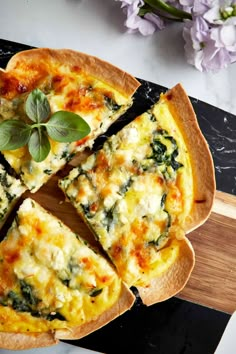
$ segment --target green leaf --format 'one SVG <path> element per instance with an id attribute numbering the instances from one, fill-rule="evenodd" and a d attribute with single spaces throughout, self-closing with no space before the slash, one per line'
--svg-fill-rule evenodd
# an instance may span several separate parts
<path id="1" fill-rule="evenodd" d="M 60 142 L 70 142 L 77 141 L 87 136 L 90 132 L 90 127 L 81 117 L 74 113 L 65 111 L 59 111 L 54 113 L 50 119 L 45 125 L 48 135 L 54 140 Z"/>
<path id="2" fill-rule="evenodd" d="M 145 0 L 145 3 L 156 10 L 160 10 L 161 11 L 161 15 L 166 14 L 173 16 L 173 19 L 179 19 L 183 20 L 184 19 L 188 19 L 192 20 L 192 18 L 191 14 L 175 7 L 171 5 L 166 3 L 165 1 L 159 0 Z"/>
<path id="3" fill-rule="evenodd" d="M 28 145 L 29 151 L 34 161 L 39 162 L 43 161 L 48 155 L 50 151 L 50 143 L 47 136 L 46 132 L 41 128 L 37 129 L 35 129 L 31 135 L 30 138 Z"/>
<path id="4" fill-rule="evenodd" d="M 153 11 L 153 10 L 150 6 L 145 4 L 145 5 L 140 8 L 138 14 L 141 18 L 142 17 L 148 13 L 152 13 Z"/>
<path id="5" fill-rule="evenodd" d="M 47 98 L 45 94 L 39 89 L 36 89 L 31 92 L 27 98 L 25 107 L 26 113 L 31 120 L 37 123 L 46 121 L 50 114 L 51 110 L 50 111 L 50 106 Z"/>
<path id="6" fill-rule="evenodd" d="M 6 120 L 0 123 L 0 150 L 14 150 L 23 146 L 27 144 L 29 140 L 31 132 L 31 127 L 22 121 L 13 119 L 9 120 Z"/>

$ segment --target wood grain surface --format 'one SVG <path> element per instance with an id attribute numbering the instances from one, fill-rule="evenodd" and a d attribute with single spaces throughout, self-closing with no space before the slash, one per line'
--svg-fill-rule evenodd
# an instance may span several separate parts
<path id="1" fill-rule="evenodd" d="M 200 304 L 232 314 L 236 308 L 236 197 L 232 195 L 217 191 L 212 213 L 206 223 L 188 235 L 194 248 L 196 255 L 196 264 L 190 279 L 183 291 L 179 295 L 179 297 Z"/>
<path id="2" fill-rule="evenodd" d="M 196 255 L 196 262 L 194 270 L 188 283 L 185 288 L 178 296 L 183 299 L 225 312 L 232 313 L 236 308 L 236 196 L 231 195 L 217 191 L 213 211 L 206 223 L 188 235 L 193 245 Z M 74 208 L 70 203 L 65 201 L 64 195 L 57 185 L 58 178 L 62 177 L 68 173 L 68 170 L 64 170 L 55 176 L 35 194 L 26 193 L 24 197 L 29 196 L 37 201 L 44 207 L 60 219 L 73 230 L 88 240 L 95 247 L 99 248 L 89 229 L 78 216 Z M 68 166 L 69 170 L 73 166 Z"/>

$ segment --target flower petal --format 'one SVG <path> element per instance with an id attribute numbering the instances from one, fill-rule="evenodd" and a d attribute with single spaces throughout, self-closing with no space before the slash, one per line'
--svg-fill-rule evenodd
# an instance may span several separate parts
<path id="1" fill-rule="evenodd" d="M 147 13 L 144 17 L 145 19 L 149 21 L 156 26 L 156 28 L 161 30 L 165 28 L 165 24 L 162 18 L 157 15 L 153 13 Z"/>

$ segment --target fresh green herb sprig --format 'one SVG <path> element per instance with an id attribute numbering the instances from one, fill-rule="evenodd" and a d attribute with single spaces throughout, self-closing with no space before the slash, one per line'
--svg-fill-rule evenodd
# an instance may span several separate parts
<path id="1" fill-rule="evenodd" d="M 17 119 L 12 119 L 6 120 L 0 123 L 0 151 L 5 150 L 15 150 L 28 144 L 28 150 L 34 161 L 39 162 L 43 161 L 49 154 L 51 147 L 48 136 L 54 141 L 66 143 L 80 140 L 90 133 L 90 128 L 83 118 L 72 112 L 60 110 L 51 115 L 51 109 L 46 95 L 39 89 L 35 89 L 27 97 L 25 105 L 25 112 L 28 117 L 34 124 L 29 124 Z"/>

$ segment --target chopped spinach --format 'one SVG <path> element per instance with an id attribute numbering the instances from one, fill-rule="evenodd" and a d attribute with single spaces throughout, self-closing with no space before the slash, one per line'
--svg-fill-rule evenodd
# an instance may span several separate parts
<path id="1" fill-rule="evenodd" d="M 82 204 L 81 202 L 80 206 L 82 209 L 85 215 L 88 219 L 92 218 L 94 215 L 91 213 L 90 206 L 89 204 Z"/>
<path id="2" fill-rule="evenodd" d="M 168 232 L 162 232 L 164 233 L 160 234 L 160 236 L 155 240 L 150 241 L 149 244 L 154 245 L 159 247 L 159 245 L 160 247 L 162 243 L 168 236 Z"/>
<path id="3" fill-rule="evenodd" d="M 152 144 L 151 144 L 153 151 L 152 159 L 153 158 L 155 159 L 157 163 L 162 163 L 166 161 L 166 153 L 167 149 L 166 145 L 165 145 L 158 140 L 154 140 Z"/>
<path id="4" fill-rule="evenodd" d="M 6 196 L 10 204 L 15 197 L 15 194 L 10 194 L 7 190 L 6 192 Z"/>
<path id="5" fill-rule="evenodd" d="M 168 233 L 169 229 L 171 225 L 171 217 L 169 213 L 165 210 L 164 211 L 166 214 L 167 212 L 167 217 L 165 229 L 158 237 L 157 239 L 150 241 L 149 242 L 150 245 L 154 245 L 160 247 L 163 242 L 167 239 L 169 234 Z M 162 198 L 164 197 L 164 199 L 166 198 L 166 194 L 164 194 Z"/>
<path id="6" fill-rule="evenodd" d="M 178 170 L 179 168 L 183 166 L 183 164 L 175 160 L 175 158 L 173 157 L 173 153 L 171 159 L 170 164 L 174 171 Z"/>
<path id="7" fill-rule="evenodd" d="M 8 292 L 7 296 L 5 297 L 4 302 L 8 305 L 12 306 L 13 309 L 19 312 L 32 312 L 36 306 L 40 301 L 33 293 L 33 290 L 31 285 L 27 284 L 24 280 L 20 280 L 20 292 L 16 291 L 18 292 L 12 290 Z"/>
<path id="8" fill-rule="evenodd" d="M 108 109 L 113 111 L 114 112 L 120 109 L 121 105 L 118 105 L 112 98 L 108 96 L 104 96 L 105 105 L 106 105 Z"/>
<path id="9" fill-rule="evenodd" d="M 5 216 L 7 212 L 7 208 L 3 208 L 5 209 L 0 213 L 0 220 L 2 220 Z"/>
<path id="10" fill-rule="evenodd" d="M 72 159 L 72 158 L 74 155 L 75 154 L 71 154 L 68 150 L 64 150 L 61 156 L 61 159 L 65 159 L 67 163 L 68 162 Z"/>
<path id="11" fill-rule="evenodd" d="M 62 321 L 66 320 L 64 316 L 58 312 L 48 309 L 40 310 L 36 307 L 40 301 L 33 293 L 33 289 L 32 286 L 21 279 L 19 282 L 20 286 L 20 290 L 14 291 L 10 290 L 7 295 L 0 298 L 0 304 L 3 306 L 11 306 L 15 311 L 20 312 L 29 312 L 32 316 L 44 318 L 50 321 L 57 319 Z"/>
<path id="12" fill-rule="evenodd" d="M 108 210 L 105 210 L 104 213 L 105 214 L 103 224 L 107 229 L 108 233 L 109 232 L 111 225 L 113 222 L 114 218 L 114 214 L 113 214 L 115 206 L 114 206 Z"/>
<path id="13" fill-rule="evenodd" d="M 172 223 L 171 216 L 168 212 L 169 211 L 164 210 L 167 214 L 167 230 L 171 225 L 171 221 Z"/>
<path id="14" fill-rule="evenodd" d="M 71 273 L 77 273 L 79 271 L 80 267 L 80 266 L 75 259 L 71 258 L 68 264 L 68 267 Z"/>
<path id="15" fill-rule="evenodd" d="M 12 184 L 8 182 L 7 173 L 5 172 L 1 173 L 0 174 L 0 182 L 2 185 L 3 186 L 7 187 L 8 189 L 11 185 Z"/>
<path id="16" fill-rule="evenodd" d="M 165 192 L 162 196 L 161 201 L 161 207 L 164 207 L 167 195 Z"/>
<path id="17" fill-rule="evenodd" d="M 150 113 L 149 116 L 150 121 L 155 122 L 156 122 L 156 118 L 154 114 Z"/>
<path id="18" fill-rule="evenodd" d="M 43 172 L 48 175 L 51 175 L 52 174 L 52 170 L 50 169 L 45 169 Z"/>
<path id="19" fill-rule="evenodd" d="M 8 305 L 6 297 L 2 296 L 0 296 L 0 305 L 5 306 L 7 306 Z"/>
<path id="20" fill-rule="evenodd" d="M 63 284 L 67 287 L 69 287 L 70 281 L 70 279 L 60 279 Z"/>
<path id="21" fill-rule="evenodd" d="M 170 178 L 173 174 L 176 171 L 184 165 L 176 160 L 179 153 L 177 144 L 175 139 L 171 136 L 169 136 L 167 132 L 163 130 L 159 130 L 154 132 L 153 139 L 152 143 L 150 145 L 152 149 L 152 153 L 149 159 L 153 160 L 159 167 L 165 178 Z M 170 145 L 171 142 L 171 147 Z"/>
<path id="22" fill-rule="evenodd" d="M 177 144 L 175 139 L 171 136 L 167 136 L 169 135 L 165 136 L 165 139 L 170 140 L 172 144 L 172 149 L 175 150 L 177 149 Z"/>
<path id="23" fill-rule="evenodd" d="M 100 295 L 103 290 L 102 288 L 99 289 L 95 288 L 97 289 L 93 289 L 90 293 L 89 295 L 92 297 L 95 297 L 99 295 L 99 293 Z"/>
<path id="24" fill-rule="evenodd" d="M 119 194 L 124 195 L 128 190 L 131 185 L 132 185 L 133 181 L 131 177 L 122 185 L 121 186 L 119 192 Z"/>
<path id="25" fill-rule="evenodd" d="M 66 321 L 66 319 L 63 315 L 58 312 L 52 312 L 48 314 L 47 314 L 45 318 L 49 321 L 55 320 L 56 319 L 62 321 Z"/>
<path id="26" fill-rule="evenodd" d="M 7 296 L 9 300 L 10 304 L 13 308 L 15 310 L 19 312 L 29 312 L 31 311 L 31 307 L 27 303 L 27 301 L 18 294 L 15 292 L 11 290 L 8 294 Z"/>
<path id="27" fill-rule="evenodd" d="M 31 313 L 31 315 L 34 317 L 38 317 L 36 318 L 42 317 L 42 313 L 41 312 L 36 310 L 32 310 Z"/>
<path id="28" fill-rule="evenodd" d="M 27 302 L 28 304 L 33 305 L 37 305 L 40 301 L 33 293 L 33 289 L 31 285 L 27 283 L 23 280 L 20 280 L 20 286 L 22 294 L 22 295 Z"/>

